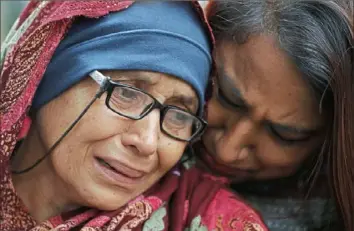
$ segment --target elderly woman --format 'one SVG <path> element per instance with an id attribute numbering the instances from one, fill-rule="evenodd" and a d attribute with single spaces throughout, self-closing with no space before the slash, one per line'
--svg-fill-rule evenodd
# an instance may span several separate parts
<path id="1" fill-rule="evenodd" d="M 243 196 L 260 211 L 270 230 L 278 231 L 301 230 L 354 230 L 354 158 L 353 149 L 354 118 L 353 101 L 354 97 L 353 0 L 294 0 L 288 1 L 276 0 L 270 1 L 262 0 L 232 1 L 214 1 L 208 7 L 208 18 L 216 38 L 214 94 L 208 105 L 208 127 L 201 141 L 195 149 L 207 168 L 218 175 L 227 177 L 231 182 L 231 187 Z M 337 205 L 337 213 L 334 205 L 333 200 Z"/>
<path id="2" fill-rule="evenodd" d="M 201 117 L 211 63 L 210 50 L 211 37 L 203 30 L 209 28 L 204 22 L 202 11 L 195 2 L 142 2 L 134 3 L 127 1 L 32 1 L 22 14 L 15 28 L 10 34 L 2 51 L 1 92 L 0 108 L 1 112 L 0 161 L 1 198 L 0 231 L 35 230 L 189 230 L 267 230 L 257 214 L 230 192 L 222 188 L 222 184 L 197 170 L 178 163 L 187 144 L 199 136 L 204 129 L 205 123 Z"/>

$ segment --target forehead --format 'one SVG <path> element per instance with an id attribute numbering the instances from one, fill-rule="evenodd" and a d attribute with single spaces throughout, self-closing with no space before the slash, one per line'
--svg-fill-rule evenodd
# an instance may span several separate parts
<path id="1" fill-rule="evenodd" d="M 285 122 L 296 123 L 300 126 L 309 126 L 319 123 L 319 105 L 313 93 L 298 70 L 295 65 L 286 54 L 278 46 L 275 40 L 269 36 L 251 37 L 246 43 L 239 45 L 234 42 L 220 41 L 216 54 L 216 62 L 219 73 L 222 72 L 229 77 L 231 84 L 238 88 L 246 102 L 260 115 L 279 122 Z"/>

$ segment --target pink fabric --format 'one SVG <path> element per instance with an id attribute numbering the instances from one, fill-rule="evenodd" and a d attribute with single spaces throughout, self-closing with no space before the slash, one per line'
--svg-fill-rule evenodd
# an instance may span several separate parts
<path id="1" fill-rule="evenodd" d="M 242 230 L 257 231 L 266 230 L 266 227 L 262 224 L 260 216 L 239 198 L 235 196 L 234 192 L 231 192 L 224 189 L 220 189 L 217 193 L 209 205 L 202 217 L 202 220 L 205 221 L 208 230 Z"/>

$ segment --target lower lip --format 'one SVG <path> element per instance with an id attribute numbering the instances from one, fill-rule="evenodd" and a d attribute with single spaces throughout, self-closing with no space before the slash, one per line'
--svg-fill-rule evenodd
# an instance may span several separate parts
<path id="1" fill-rule="evenodd" d="M 135 178 L 131 178 L 117 172 L 113 170 L 101 163 L 96 159 L 95 158 L 94 163 L 95 167 L 107 178 L 112 181 L 116 184 L 124 188 L 130 189 L 131 187 L 141 183 L 144 177 Z"/>

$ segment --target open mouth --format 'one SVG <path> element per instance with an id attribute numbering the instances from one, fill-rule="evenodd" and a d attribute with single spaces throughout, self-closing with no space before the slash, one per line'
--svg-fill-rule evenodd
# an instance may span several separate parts
<path id="1" fill-rule="evenodd" d="M 120 174 L 126 177 L 131 178 L 133 178 L 129 176 L 124 174 L 123 172 L 117 171 L 118 170 L 114 168 L 105 161 L 103 159 L 96 157 L 97 160 L 100 164 L 114 172 L 118 174 Z"/>
<path id="2" fill-rule="evenodd" d="M 141 180 L 143 177 L 144 176 L 140 174 L 138 175 L 128 171 L 124 171 L 124 168 L 122 169 L 115 167 L 112 166 L 107 162 L 103 159 L 98 157 L 95 157 L 95 158 L 99 164 L 100 165 L 107 170 L 113 174 L 108 174 L 112 176 L 113 175 L 115 179 L 119 179 L 124 181 L 125 182 L 133 182 Z"/>
<path id="3" fill-rule="evenodd" d="M 106 162 L 102 159 L 101 158 L 97 158 L 96 156 L 96 159 L 99 163 L 107 168 L 108 168 L 113 171 L 117 172 L 119 171 L 115 171 L 117 170 L 111 166 Z"/>

